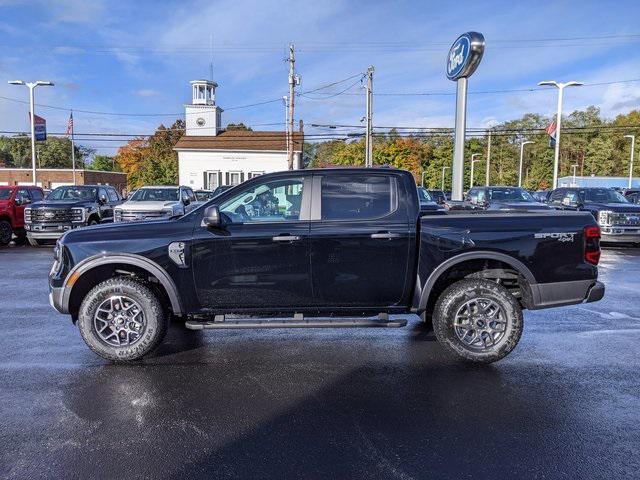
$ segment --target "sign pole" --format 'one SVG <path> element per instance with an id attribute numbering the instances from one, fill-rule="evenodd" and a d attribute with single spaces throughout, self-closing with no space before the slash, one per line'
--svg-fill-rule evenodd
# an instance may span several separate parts
<path id="1" fill-rule="evenodd" d="M 464 186 L 464 157 L 466 130 L 467 93 L 468 85 L 468 79 L 476 70 L 483 56 L 485 43 L 483 35 L 477 32 L 468 32 L 457 38 L 450 49 L 447 57 L 446 74 L 448 79 L 456 82 L 456 103 L 454 149 L 452 172 L 452 193 L 451 200 L 456 201 L 462 201 Z"/>
<path id="2" fill-rule="evenodd" d="M 453 159 L 452 178 L 452 195 L 451 199 L 455 201 L 461 201 L 463 196 L 464 184 L 464 155 L 466 131 L 466 116 L 467 94 L 468 79 L 465 76 L 457 80 L 456 108 L 455 121 L 454 155 Z"/>
<path id="3" fill-rule="evenodd" d="M 77 185 L 76 180 L 76 170 L 75 153 L 74 134 L 74 130 L 73 113 L 71 109 L 70 117 L 71 129 L 71 148 L 72 160 L 73 182 L 74 186 Z"/>
<path id="4" fill-rule="evenodd" d="M 28 85 L 29 89 L 30 107 L 30 130 L 31 136 L 32 158 L 32 177 L 33 185 L 37 187 L 36 178 L 36 156 L 35 133 L 35 123 L 34 100 L 34 91 L 35 85 Z"/>

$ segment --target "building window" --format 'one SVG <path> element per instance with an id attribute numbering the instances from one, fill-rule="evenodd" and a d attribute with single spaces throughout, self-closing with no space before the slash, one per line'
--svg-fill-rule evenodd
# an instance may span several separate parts
<path id="1" fill-rule="evenodd" d="M 219 171 L 204 171 L 204 189 L 209 190 L 213 190 L 221 185 L 221 175 Z"/>
<path id="2" fill-rule="evenodd" d="M 236 185 L 240 184 L 242 181 L 242 172 L 238 171 L 230 171 L 232 172 L 227 172 L 227 185 L 235 186 Z"/>
<path id="3" fill-rule="evenodd" d="M 248 179 L 250 179 L 264 174 L 266 172 L 262 171 L 254 171 L 248 173 Z"/>

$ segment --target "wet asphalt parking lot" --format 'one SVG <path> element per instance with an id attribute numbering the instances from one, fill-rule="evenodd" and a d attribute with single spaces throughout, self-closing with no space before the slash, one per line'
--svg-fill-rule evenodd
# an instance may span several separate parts
<path id="1" fill-rule="evenodd" d="M 51 249 L 22 247 L 0 249 L 0 478 L 166 478 L 304 478 L 437 479 L 488 478 L 640 478 L 640 249 L 605 249 L 599 272 L 608 289 L 604 300 L 598 303 L 526 313 L 524 338 L 509 357 L 491 366 L 470 366 L 448 358 L 431 335 L 422 332 L 415 317 L 402 329 L 188 331 L 174 325 L 156 355 L 132 367 L 111 365 L 88 351 L 70 320 L 52 310 L 47 299 L 47 274 L 51 261 Z"/>

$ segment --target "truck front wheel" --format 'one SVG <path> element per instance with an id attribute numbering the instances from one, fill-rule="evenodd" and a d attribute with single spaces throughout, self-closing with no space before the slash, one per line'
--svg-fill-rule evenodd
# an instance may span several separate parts
<path id="1" fill-rule="evenodd" d="M 3 246 L 9 245 L 12 239 L 13 231 L 11 224 L 6 220 L 0 220 L 0 245 Z"/>
<path id="2" fill-rule="evenodd" d="M 523 316 L 521 307 L 513 295 L 504 287 L 494 282 L 483 279 L 460 280 L 448 287 L 439 298 L 436 304 L 433 317 L 434 331 L 438 340 L 447 351 L 464 360 L 481 363 L 491 363 L 508 355 L 517 345 L 523 330 Z"/>
<path id="3" fill-rule="evenodd" d="M 114 362 L 129 362 L 141 359 L 159 345 L 167 332 L 169 319 L 155 293 L 142 282 L 131 278 L 118 277 L 101 282 L 87 294 L 81 304 L 77 323 L 82 337 L 91 350 L 101 357 Z"/>

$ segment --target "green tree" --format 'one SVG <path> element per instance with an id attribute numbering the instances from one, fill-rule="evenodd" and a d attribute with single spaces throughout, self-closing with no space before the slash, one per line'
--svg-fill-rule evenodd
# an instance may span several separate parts
<path id="1" fill-rule="evenodd" d="M 106 155 L 94 155 L 92 162 L 87 167 L 92 170 L 105 171 L 121 171 L 119 164 L 115 163 L 115 157 L 111 157 Z"/>

